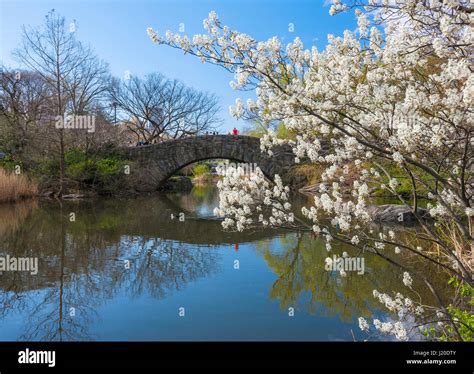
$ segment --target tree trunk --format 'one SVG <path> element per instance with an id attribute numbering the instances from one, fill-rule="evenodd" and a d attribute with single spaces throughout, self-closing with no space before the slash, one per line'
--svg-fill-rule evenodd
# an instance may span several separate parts
<path id="1" fill-rule="evenodd" d="M 60 129 L 60 171 L 59 190 L 58 197 L 61 198 L 65 191 L 65 160 L 64 139 L 64 129 Z"/>

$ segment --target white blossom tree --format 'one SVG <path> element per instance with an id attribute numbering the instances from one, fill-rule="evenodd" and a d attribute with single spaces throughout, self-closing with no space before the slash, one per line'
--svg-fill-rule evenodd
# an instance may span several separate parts
<path id="1" fill-rule="evenodd" d="M 321 52 L 315 47 L 305 49 L 299 37 L 284 47 L 276 36 L 262 42 L 222 25 L 214 11 L 203 23 L 207 33 L 190 38 L 169 32 L 163 37 L 149 27 L 148 32 L 153 42 L 177 48 L 206 62 L 220 66 L 236 74 L 231 86 L 235 89 L 255 89 L 256 100 L 237 101 L 230 111 L 237 119 L 252 113 L 267 122 L 281 121 L 298 136 L 292 142 L 296 163 L 304 159 L 325 166 L 313 205 L 302 210 L 306 220 L 295 219 L 288 201 L 288 193 L 278 176 L 272 185 L 259 173 L 250 178 L 243 178 L 241 170 L 228 170 L 220 185 L 220 206 L 215 213 L 224 217 L 223 226 L 240 230 L 255 225 L 301 225 L 326 238 L 328 252 L 334 239 L 362 250 L 369 250 L 385 258 L 388 250 L 407 251 L 434 262 L 466 284 L 473 286 L 474 214 L 473 156 L 474 130 L 473 122 L 474 78 L 472 72 L 473 40 L 473 7 L 469 0 L 408 0 L 402 1 L 374 0 L 345 2 L 334 0 L 329 14 L 354 10 L 358 21 L 357 32 L 345 31 L 341 38 L 329 34 L 327 47 Z M 375 186 L 390 193 L 411 209 L 421 228 L 416 234 L 418 244 L 400 242 L 392 230 L 388 235 L 370 230 L 372 218 L 368 210 L 369 190 Z M 403 322 L 389 326 L 378 321 L 374 327 L 384 333 L 390 332 L 403 341 L 407 336 Z M 262 151 L 272 154 L 272 146 L 285 142 L 270 131 L 261 140 Z M 410 180 L 411 199 L 397 192 L 401 177 Z M 422 215 L 418 204 L 421 197 L 428 199 L 428 218 Z M 412 271 L 412 275 L 430 287 L 430 281 L 422 274 Z M 454 335 L 460 336 L 457 323 L 451 319 Z M 322 142 L 331 144 L 330 151 L 322 152 Z M 440 306 L 442 315 L 450 316 L 446 308 Z M 431 255 L 430 248 L 436 248 L 440 255 Z M 349 183 L 349 193 L 342 188 Z"/>

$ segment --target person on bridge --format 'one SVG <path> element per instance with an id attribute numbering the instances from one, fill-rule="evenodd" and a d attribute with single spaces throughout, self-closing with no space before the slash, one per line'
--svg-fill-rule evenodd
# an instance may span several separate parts
<path id="1" fill-rule="evenodd" d="M 238 130 L 234 127 L 232 131 L 233 136 L 234 135 L 238 135 Z"/>

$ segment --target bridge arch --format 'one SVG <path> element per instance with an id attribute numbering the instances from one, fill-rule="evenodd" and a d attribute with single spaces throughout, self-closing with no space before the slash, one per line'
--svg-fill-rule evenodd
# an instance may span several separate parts
<path id="1" fill-rule="evenodd" d="M 283 175 L 294 163 L 294 155 L 289 146 L 280 146 L 274 149 L 274 155 L 271 157 L 261 152 L 260 147 L 260 139 L 248 136 L 224 135 L 205 135 L 179 139 L 148 146 L 132 147 L 124 149 L 125 157 L 135 163 L 132 173 L 136 173 L 143 182 L 137 189 L 145 192 L 155 190 L 162 186 L 168 178 L 187 165 L 200 161 L 211 159 L 226 159 L 232 162 L 256 164 L 268 178 L 273 178 L 275 174 Z"/>

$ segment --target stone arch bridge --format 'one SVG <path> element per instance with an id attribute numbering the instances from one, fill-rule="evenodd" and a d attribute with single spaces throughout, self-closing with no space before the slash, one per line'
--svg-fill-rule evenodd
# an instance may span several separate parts
<path id="1" fill-rule="evenodd" d="M 168 178 L 184 167 L 195 162 L 210 159 L 226 159 L 234 162 L 256 164 L 268 178 L 273 178 L 275 174 L 284 175 L 294 163 L 294 156 L 289 145 L 278 146 L 273 149 L 274 153 L 271 157 L 260 151 L 260 139 L 255 137 L 234 135 L 204 135 L 184 138 L 146 146 L 123 148 L 124 157 L 135 162 L 130 174 L 135 174 L 137 181 L 134 189 L 141 191 L 153 191 L 162 186 Z"/>

